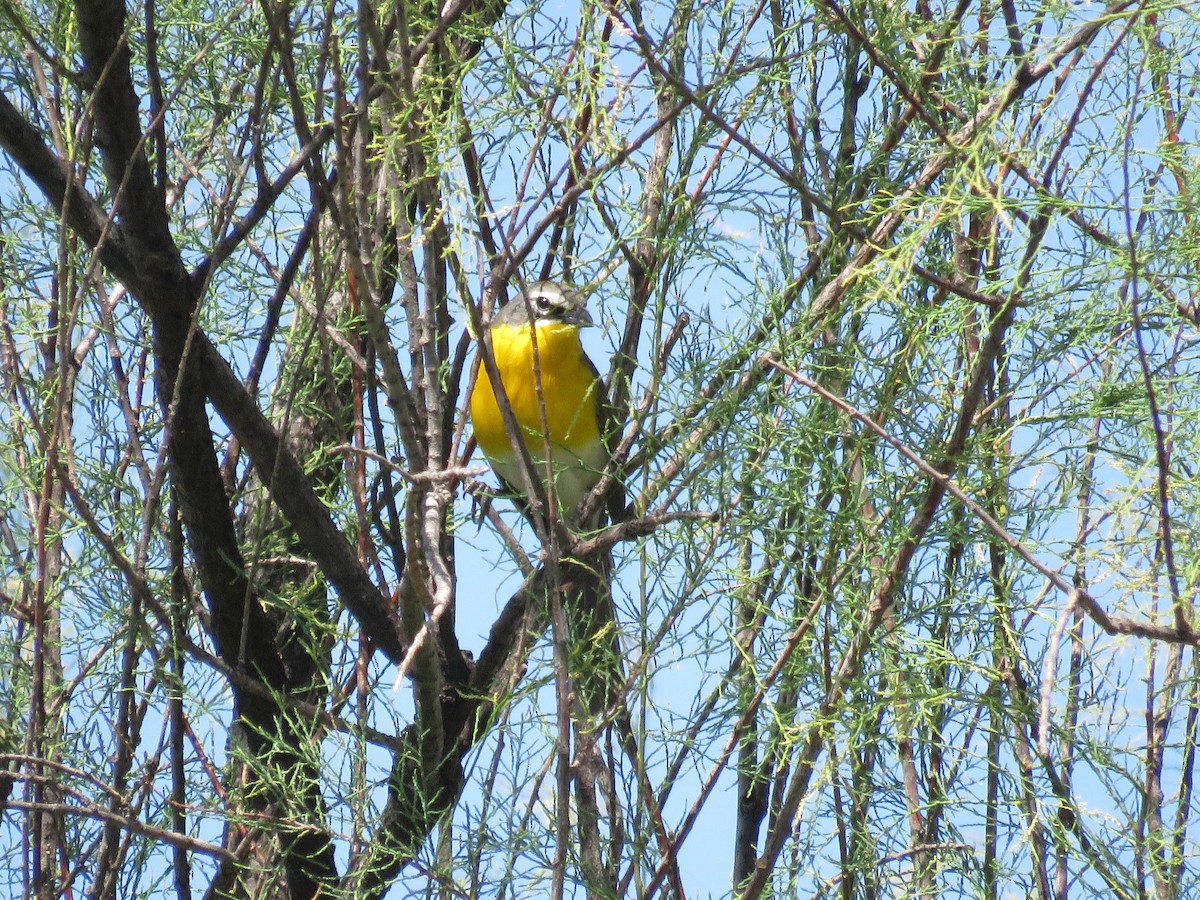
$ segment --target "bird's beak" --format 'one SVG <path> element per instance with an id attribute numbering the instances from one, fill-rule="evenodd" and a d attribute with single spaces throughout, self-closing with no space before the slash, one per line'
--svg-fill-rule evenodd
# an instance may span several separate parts
<path id="1" fill-rule="evenodd" d="M 563 317 L 563 321 L 580 327 L 593 326 L 594 322 L 585 306 L 579 306 L 567 313 Z"/>

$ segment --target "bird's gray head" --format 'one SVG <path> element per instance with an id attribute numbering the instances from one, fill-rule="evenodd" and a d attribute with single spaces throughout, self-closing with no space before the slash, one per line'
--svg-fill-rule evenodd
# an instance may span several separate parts
<path id="1" fill-rule="evenodd" d="M 493 326 L 523 327 L 532 322 L 559 322 L 580 327 L 592 325 L 593 321 L 587 310 L 585 297 L 573 286 L 553 281 L 537 281 L 529 284 L 494 317 Z"/>

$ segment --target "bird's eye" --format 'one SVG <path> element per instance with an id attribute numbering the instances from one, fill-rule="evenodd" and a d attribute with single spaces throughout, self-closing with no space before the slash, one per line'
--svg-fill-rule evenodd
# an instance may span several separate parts
<path id="1" fill-rule="evenodd" d="M 553 305 L 549 297 L 544 294 L 537 294 L 533 299 L 534 308 L 539 315 L 544 315 L 550 312 Z"/>

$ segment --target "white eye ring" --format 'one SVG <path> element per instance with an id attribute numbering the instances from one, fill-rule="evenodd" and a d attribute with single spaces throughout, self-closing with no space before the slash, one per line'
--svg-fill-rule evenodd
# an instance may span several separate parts
<path id="1" fill-rule="evenodd" d="M 533 299 L 533 304 L 536 311 L 540 314 L 544 314 L 550 311 L 553 305 L 551 299 L 544 294 L 538 293 Z"/>

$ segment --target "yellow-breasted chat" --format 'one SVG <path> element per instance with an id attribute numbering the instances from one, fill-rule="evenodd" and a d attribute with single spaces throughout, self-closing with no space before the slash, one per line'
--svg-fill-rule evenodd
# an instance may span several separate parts
<path id="1" fill-rule="evenodd" d="M 490 327 L 492 352 L 505 392 L 538 477 L 544 485 L 548 450 L 560 518 L 568 519 L 601 478 L 610 457 L 606 444 L 608 415 L 602 380 L 580 343 L 580 329 L 592 324 L 583 295 L 572 286 L 552 281 L 532 282 L 494 317 Z M 469 402 L 475 439 L 497 475 L 511 492 L 523 496 L 525 481 L 487 371 L 481 366 Z"/>
<path id="2" fill-rule="evenodd" d="M 510 407 L 534 466 L 534 474 L 544 487 L 548 449 L 559 516 L 568 523 L 584 498 L 597 486 L 611 458 L 608 443 L 611 417 L 602 380 L 580 343 L 580 329 L 592 324 L 583 295 L 572 286 L 552 281 L 532 282 L 493 318 L 490 328 L 492 352 Z M 572 645 L 572 670 L 577 676 L 577 699 L 591 720 L 605 719 L 623 681 L 623 661 L 611 593 L 612 555 L 607 549 L 588 560 L 563 560 Z M 476 441 L 507 490 L 520 498 L 526 495 L 526 482 L 487 370 L 481 364 L 469 403 Z M 583 524 L 586 529 L 596 528 L 605 509 L 615 518 L 623 516 L 623 490 L 615 481 L 601 508 Z"/>

